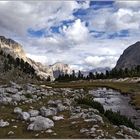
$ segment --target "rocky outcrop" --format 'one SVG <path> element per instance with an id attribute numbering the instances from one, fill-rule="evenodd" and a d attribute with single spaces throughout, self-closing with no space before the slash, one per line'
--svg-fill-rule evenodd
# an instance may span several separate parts
<path id="1" fill-rule="evenodd" d="M 136 65 L 140 65 L 140 41 L 138 42 L 137 42 L 134 44 L 130 46 L 126 49 L 125 49 L 123 53 L 118 60 L 116 65 L 115 68 L 118 69 L 122 68 L 123 69 L 128 68 L 128 69 L 138 66 Z"/>
<path id="2" fill-rule="evenodd" d="M 56 79 L 59 75 L 64 74 L 70 74 L 72 71 L 69 66 L 68 64 L 64 64 L 60 62 L 58 62 L 50 66 L 50 68 L 53 72 L 54 79 L 55 77 Z"/>
<path id="3" fill-rule="evenodd" d="M 47 79 L 49 76 L 51 80 L 53 80 L 57 77 L 59 76 L 57 75 L 64 73 L 64 74 L 66 73 L 70 73 L 71 71 L 68 65 L 67 64 L 57 63 L 53 65 L 49 66 L 45 66 L 38 62 L 36 62 L 31 59 L 27 57 L 26 58 L 26 54 L 23 49 L 23 48 L 20 44 L 15 41 L 11 39 L 8 39 L 3 36 L 0 36 L 0 50 L 2 50 L 6 55 L 9 54 L 15 59 L 17 58 L 21 59 L 25 62 L 29 63 L 31 67 L 35 70 L 35 74 L 41 78 L 42 79 Z"/>

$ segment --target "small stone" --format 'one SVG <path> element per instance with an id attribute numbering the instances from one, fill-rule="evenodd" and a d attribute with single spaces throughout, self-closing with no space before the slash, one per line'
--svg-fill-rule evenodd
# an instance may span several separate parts
<path id="1" fill-rule="evenodd" d="M 9 122 L 5 121 L 4 122 L 2 118 L 0 121 L 0 127 L 4 127 L 9 126 Z"/>
<path id="2" fill-rule="evenodd" d="M 18 117 L 19 118 L 22 120 L 26 120 L 25 121 L 29 120 L 30 116 L 31 115 L 27 112 L 21 112 Z"/>
<path id="3" fill-rule="evenodd" d="M 53 120 L 56 121 L 63 120 L 64 119 L 63 115 L 59 116 L 53 116 Z"/>
<path id="4" fill-rule="evenodd" d="M 15 107 L 14 109 L 14 113 L 20 114 L 22 111 L 22 109 L 18 107 Z"/>
<path id="5" fill-rule="evenodd" d="M 72 122 L 70 123 L 72 124 L 76 124 L 78 122 L 74 121 Z"/>
<path id="6" fill-rule="evenodd" d="M 58 134 L 54 133 L 52 134 L 55 136 Z"/>
<path id="7" fill-rule="evenodd" d="M 59 103 L 58 105 L 57 103 L 57 107 L 58 111 L 61 111 L 59 112 L 66 110 L 66 106 L 62 105 L 64 104 Z"/>
<path id="8" fill-rule="evenodd" d="M 49 129 L 44 132 L 48 133 L 52 133 L 54 131 L 50 129 Z"/>
<path id="9" fill-rule="evenodd" d="M 92 132 L 95 132 L 96 129 L 93 127 L 90 129 Z"/>
<path id="10" fill-rule="evenodd" d="M 83 127 L 80 131 L 80 133 L 84 133 L 90 131 L 88 129 L 84 128 Z"/>
<path id="11" fill-rule="evenodd" d="M 17 126 L 13 126 L 13 128 L 17 128 Z"/>
<path id="12" fill-rule="evenodd" d="M 9 135 L 13 135 L 15 133 L 13 131 L 9 131 L 8 134 Z"/>
<path id="13" fill-rule="evenodd" d="M 38 132 L 36 135 L 35 133 L 35 137 L 38 137 L 39 136 Z"/>
<path id="14" fill-rule="evenodd" d="M 15 122 L 15 119 L 11 119 L 11 122 Z"/>

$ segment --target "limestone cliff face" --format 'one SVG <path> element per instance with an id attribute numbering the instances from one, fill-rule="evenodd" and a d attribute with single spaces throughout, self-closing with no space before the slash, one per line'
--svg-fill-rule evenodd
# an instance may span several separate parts
<path id="1" fill-rule="evenodd" d="M 66 73 L 70 73 L 70 67 L 69 69 L 68 65 L 60 63 L 57 63 L 53 65 L 49 66 L 45 66 L 38 62 L 36 62 L 33 60 L 27 57 L 26 58 L 26 54 L 23 49 L 21 45 L 15 41 L 11 39 L 8 39 L 3 36 L 0 36 L 0 48 L 5 54 L 9 54 L 15 59 L 17 58 L 22 59 L 26 62 L 27 62 L 34 68 L 35 72 L 39 77 L 43 79 L 47 79 L 49 75 L 52 81 L 53 80 L 57 77 L 58 77 L 59 74 Z"/>
<path id="2" fill-rule="evenodd" d="M 126 49 L 125 49 L 123 53 L 118 60 L 116 65 L 115 68 L 118 69 L 122 68 L 123 69 L 127 68 L 130 69 L 137 66 L 138 65 L 140 65 L 140 42 L 136 42 L 136 43 L 130 46 Z"/>
<path id="3" fill-rule="evenodd" d="M 58 62 L 50 66 L 50 68 L 53 72 L 54 78 L 56 78 L 61 74 L 68 74 L 72 73 L 72 71 L 69 66 L 68 64 L 64 64 L 60 62 Z"/>
<path id="4" fill-rule="evenodd" d="M 15 58 L 18 57 L 23 58 L 24 60 L 28 59 L 26 57 L 26 55 L 23 49 L 22 50 L 22 46 L 18 43 L 11 39 L 6 39 L 4 36 L 0 36 L 0 48 L 7 54 L 9 54 Z"/>

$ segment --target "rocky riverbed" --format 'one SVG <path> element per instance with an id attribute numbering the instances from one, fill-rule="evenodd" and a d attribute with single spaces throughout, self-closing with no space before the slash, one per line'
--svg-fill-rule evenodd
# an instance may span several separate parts
<path id="1" fill-rule="evenodd" d="M 8 83 L 10 84 L 2 85 L 0 87 L 0 133 L 0 138 L 140 138 L 140 133 L 136 130 L 134 130 L 125 126 L 116 126 L 111 124 L 108 119 L 104 117 L 104 115 L 99 113 L 99 111 L 93 108 L 86 106 L 76 104 L 75 99 L 82 95 L 83 96 L 85 95 L 85 91 L 82 89 L 73 89 L 65 88 L 53 89 L 44 85 L 34 85 L 29 83 L 25 85 L 21 84 L 20 85 L 13 82 Z"/>

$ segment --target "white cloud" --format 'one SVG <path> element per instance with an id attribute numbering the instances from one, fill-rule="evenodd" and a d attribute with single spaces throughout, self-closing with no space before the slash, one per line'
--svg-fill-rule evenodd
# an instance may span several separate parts
<path id="1" fill-rule="evenodd" d="M 94 10 L 89 8 L 89 0 L 84 3 L 78 3 L 75 1 L 47 1 L 41 2 L 21 1 L 19 2 L 14 2 L 0 3 L 0 26 L 1 34 L 11 38 L 15 39 L 21 43 L 24 47 L 25 51 L 28 53 L 28 57 L 45 64 L 52 64 L 59 61 L 70 64 L 71 67 L 77 70 L 86 70 L 91 69 L 97 67 L 107 67 L 105 66 L 113 67 L 115 64 L 118 58 L 125 48 L 139 40 L 140 32 L 139 34 L 140 24 L 140 16 L 139 3 L 137 2 L 132 3 L 128 2 L 115 2 L 114 7 L 105 8 Z M 60 27 L 60 34 L 51 33 L 48 37 L 47 33 L 51 30 L 49 28 L 52 26 L 60 25 L 60 22 L 64 20 L 68 20 L 70 19 L 75 21 L 67 26 Z M 37 37 L 28 37 L 27 31 L 30 27 L 36 31 L 43 28 L 45 32 L 46 30 L 46 35 L 39 38 Z M 124 38 L 118 37 L 112 39 L 108 39 L 108 35 L 115 32 L 119 32 L 121 30 L 129 30 L 129 36 Z M 81 9 L 81 8 L 85 9 L 88 8 L 86 17 L 82 19 L 74 17 L 73 12 L 77 9 Z M 89 32 L 92 30 L 106 32 L 102 36 L 98 38 L 94 37 L 92 33 Z M 89 22 L 89 26 L 87 27 L 85 22 Z"/>
<path id="2" fill-rule="evenodd" d="M 115 61 L 119 58 L 118 57 L 110 56 L 88 56 L 85 60 L 86 63 L 94 67 L 94 68 L 99 67 L 106 67 L 110 66 L 112 68 L 115 66 L 114 61 Z"/>
<path id="3" fill-rule="evenodd" d="M 140 8 L 140 1 L 115 1 L 115 4 L 114 5 L 119 8 L 131 8 L 135 9 Z"/>
<path id="4" fill-rule="evenodd" d="M 79 19 L 77 19 L 72 25 L 67 28 L 65 25 L 63 28 L 63 32 L 66 38 L 72 41 L 77 42 L 82 42 L 86 40 L 87 40 L 87 39 L 89 36 L 89 32 L 87 27 L 86 27 L 84 22 L 80 22 L 82 21 Z"/>
<path id="5" fill-rule="evenodd" d="M 10 1 L 6 3 L 2 1 L 0 5 L 0 30 L 1 28 L 3 32 L 1 32 L 5 35 L 9 36 L 9 31 L 12 32 L 12 36 L 14 34 L 18 36 L 18 35 L 23 36 L 25 37 L 27 34 L 27 30 L 28 28 L 32 28 L 36 30 L 38 30 L 42 28 L 47 28 L 48 30 L 50 26 L 59 24 L 59 22 L 65 20 L 72 19 L 74 18 L 73 14 L 72 14 L 74 10 L 79 8 L 83 6 L 82 4 L 79 4 L 75 1 L 55 1 L 49 2 L 51 1 L 35 2 L 28 1 L 10 2 Z"/>

